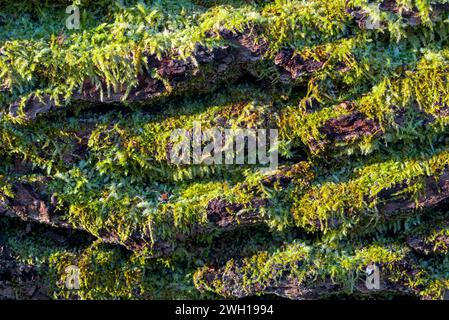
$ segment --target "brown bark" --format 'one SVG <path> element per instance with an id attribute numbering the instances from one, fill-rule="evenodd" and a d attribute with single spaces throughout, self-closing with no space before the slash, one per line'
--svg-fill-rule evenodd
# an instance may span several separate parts
<path id="1" fill-rule="evenodd" d="M 312 275 L 301 282 L 290 270 L 290 266 L 280 266 L 274 268 L 273 273 L 281 273 L 275 277 L 271 277 L 265 282 L 261 280 L 247 285 L 248 277 L 243 268 L 239 267 L 239 262 L 235 262 L 231 268 L 228 266 L 221 268 L 210 267 L 201 271 L 197 276 L 196 284 L 198 289 L 203 291 L 212 290 L 225 297 L 231 297 L 242 298 L 263 295 L 276 295 L 285 298 L 296 300 L 320 299 L 336 295 L 348 294 L 348 290 L 352 290 L 353 297 L 357 296 L 361 297 L 366 296 L 391 294 L 400 295 L 406 294 L 411 295 L 418 293 L 417 289 L 409 287 L 407 280 L 403 277 L 398 278 L 397 275 L 402 274 L 412 277 L 420 271 L 415 262 L 415 257 L 408 256 L 402 260 L 386 264 L 377 264 L 380 270 L 380 289 L 368 289 L 365 283 L 365 277 L 362 275 L 361 279 L 356 280 L 354 284 L 349 283 L 345 283 L 343 279 L 337 280 L 333 280 L 328 276 L 315 279 Z M 297 264 L 300 266 L 303 262 L 298 260 Z"/>
<path id="2" fill-rule="evenodd" d="M 423 21 L 417 8 L 407 9 L 399 8 L 396 0 L 385 0 L 379 4 L 379 8 L 381 11 L 395 13 L 401 16 L 404 23 L 411 27 L 417 27 L 422 25 Z M 361 29 L 382 29 L 386 28 L 386 24 L 381 22 L 377 25 L 370 22 L 369 19 L 369 15 L 366 11 L 359 7 L 347 9 L 348 13 L 353 17 L 355 21 Z M 431 4 L 431 8 L 429 17 L 432 22 L 439 21 L 444 18 L 444 14 L 449 11 L 449 4 Z"/>
<path id="3" fill-rule="evenodd" d="M 409 185 L 405 183 L 399 184 L 392 188 L 380 192 L 379 196 L 381 203 L 378 207 L 380 212 L 387 216 L 399 213 L 404 211 L 408 211 L 425 208 L 429 209 L 441 204 L 449 199 L 449 171 L 446 169 L 436 178 L 432 176 L 424 178 L 424 189 L 421 195 L 415 200 L 411 194 L 404 194 L 400 196 L 394 196 L 394 194 L 409 186 Z"/>
<path id="4" fill-rule="evenodd" d="M 149 69 L 155 68 L 159 76 L 165 79 L 166 83 L 149 75 L 139 75 L 137 84 L 126 96 L 127 88 L 123 87 L 107 96 L 107 82 L 103 79 L 95 85 L 89 78 L 85 80 L 80 92 L 74 92 L 70 100 L 72 102 L 95 104 L 138 103 L 146 103 L 151 102 L 164 95 L 174 94 L 206 92 L 211 91 L 218 85 L 235 81 L 247 72 L 251 73 L 255 63 L 261 60 L 268 49 L 268 44 L 262 40 L 258 40 L 257 35 L 248 31 L 241 33 L 223 29 L 219 34 L 231 44 L 216 48 L 209 49 L 197 44 L 192 56 L 182 60 L 177 54 L 168 52 L 160 60 L 154 55 L 147 55 Z M 25 103 L 22 111 L 19 100 L 10 106 L 10 114 L 14 116 L 21 116 L 26 120 L 33 120 L 40 114 L 48 113 L 57 109 L 56 103 L 48 96 L 41 97 L 31 96 Z M 61 97 L 63 105 L 69 103 Z M 101 99 L 101 92 L 104 92 L 104 99 Z"/>
<path id="5" fill-rule="evenodd" d="M 21 263 L 15 260 L 10 251 L 4 246 L 0 246 L 0 300 L 31 299 L 48 299 L 48 289 L 41 283 L 39 275 L 35 267 Z"/>

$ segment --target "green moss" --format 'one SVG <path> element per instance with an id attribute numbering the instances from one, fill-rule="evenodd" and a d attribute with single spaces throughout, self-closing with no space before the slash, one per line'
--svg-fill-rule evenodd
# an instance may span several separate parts
<path id="1" fill-rule="evenodd" d="M 0 210 L 24 215 L 16 185 L 20 182 L 30 187 L 34 181 L 43 184 L 48 207 L 82 233 L 83 243 L 69 243 L 70 236 L 63 233 L 61 243 L 44 234 L 58 232 L 48 226 L 33 226 L 31 233 L 23 223 L 0 219 L 0 244 L 11 248 L 20 261 L 36 267 L 54 298 L 92 299 L 231 298 L 272 293 L 289 297 L 369 297 L 371 293 L 362 291 L 367 264 L 378 264 L 391 288 L 380 294 L 389 298 L 403 292 L 421 298 L 441 298 L 449 284 L 447 211 L 444 206 L 449 140 L 447 129 L 449 112 L 448 61 L 448 20 L 438 12 L 447 1 L 397 0 L 397 10 L 380 9 L 381 0 L 171 1 L 74 1 L 81 8 L 81 30 L 64 30 L 65 4 L 61 1 L 0 2 Z M 167 159 L 172 129 L 191 130 L 197 121 L 204 128 L 278 128 L 280 141 L 279 169 L 266 176 L 255 166 L 175 165 Z M 258 61 L 232 62 L 223 73 L 220 65 L 200 64 L 195 57 L 200 44 L 208 49 L 236 47 L 236 40 L 226 39 L 224 29 L 243 33 L 247 47 L 263 49 Z M 159 59 L 186 61 L 193 70 L 183 81 L 166 76 L 150 63 L 152 53 Z M 160 80 L 165 90 L 140 103 L 131 102 L 130 94 L 143 78 Z M 31 97 L 53 103 L 57 110 L 26 120 Z M 77 265 L 81 272 L 81 291 L 73 292 L 64 288 L 66 266 Z M 86 80 L 99 90 L 93 101 L 78 99 Z M 17 117 L 10 113 L 11 103 L 21 102 Z M 362 25 L 369 16 L 372 26 Z"/>

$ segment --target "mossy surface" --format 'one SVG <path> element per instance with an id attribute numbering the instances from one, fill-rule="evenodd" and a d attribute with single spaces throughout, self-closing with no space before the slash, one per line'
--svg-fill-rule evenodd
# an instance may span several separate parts
<path id="1" fill-rule="evenodd" d="M 406 295 L 411 298 L 442 299 L 449 288 L 449 152 L 449 82 L 449 1 L 391 0 L 157 1 L 74 1 L 81 11 L 81 29 L 69 31 L 65 26 L 67 1 L 0 1 L 0 247 L 9 251 L 0 255 L 11 267 L 25 266 L 33 276 L 33 291 L 23 275 L 15 275 L 20 285 L 0 282 L 0 297 L 42 298 L 67 299 L 230 299 L 274 294 L 291 299 L 384 298 Z M 191 133 L 197 122 L 204 129 L 267 128 L 279 131 L 279 168 L 267 174 L 255 165 L 176 165 L 169 161 L 172 131 L 179 128 Z M 382 289 L 371 291 L 365 287 L 366 268 L 373 263 L 381 269 Z M 71 291 L 65 287 L 68 265 L 80 268 L 80 291 Z"/>

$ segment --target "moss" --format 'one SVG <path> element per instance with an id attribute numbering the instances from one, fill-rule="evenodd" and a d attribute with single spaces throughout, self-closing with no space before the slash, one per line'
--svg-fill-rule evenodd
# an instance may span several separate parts
<path id="1" fill-rule="evenodd" d="M 442 298 L 442 291 L 444 287 L 444 281 L 435 281 L 431 279 L 428 269 L 409 257 L 409 249 L 396 244 L 387 245 L 379 243 L 364 247 L 356 246 L 340 252 L 328 247 L 322 253 L 318 248 L 299 243 L 290 243 L 280 250 L 275 252 L 261 252 L 251 257 L 238 261 L 230 260 L 220 269 L 205 267 L 197 271 L 195 278 L 195 284 L 199 289 L 212 291 L 224 296 L 236 296 L 240 297 L 277 292 L 277 294 L 296 299 L 323 297 L 339 294 L 358 292 L 363 292 L 364 273 L 367 266 L 373 263 L 381 267 L 382 286 L 381 290 L 394 292 L 400 291 L 412 293 L 417 292 L 424 297 Z M 315 287 L 312 283 L 322 284 Z"/>
<path id="2" fill-rule="evenodd" d="M 268 294 L 294 298 L 394 297 L 404 294 L 425 299 L 440 299 L 448 286 L 447 253 L 448 145 L 447 125 L 449 113 L 447 1 L 384 0 L 180 1 L 74 1 L 81 11 L 81 30 L 63 30 L 66 3 L 55 1 L 1 2 L 0 30 L 0 244 L 9 247 L 20 262 L 37 269 L 53 298 L 89 299 L 232 298 Z M 198 121 L 204 128 L 270 128 L 279 130 L 279 168 L 266 175 L 257 166 L 175 165 L 168 160 L 172 129 L 191 131 Z M 368 292 L 363 284 L 367 264 L 381 267 L 385 291 Z M 65 269 L 69 264 L 81 268 L 81 290 L 75 292 L 64 289 Z"/>

